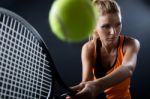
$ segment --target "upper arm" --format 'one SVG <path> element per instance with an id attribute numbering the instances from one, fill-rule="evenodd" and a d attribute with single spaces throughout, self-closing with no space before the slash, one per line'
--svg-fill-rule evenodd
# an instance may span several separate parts
<path id="1" fill-rule="evenodd" d="M 93 72 L 94 56 L 95 58 L 94 53 L 95 49 L 93 43 L 89 42 L 85 44 L 84 44 L 82 48 L 81 56 L 82 64 L 82 82 L 89 81 L 89 80 L 93 80 L 94 77 Z"/>
<path id="2" fill-rule="evenodd" d="M 125 50 L 124 58 L 122 64 L 124 66 L 128 66 L 128 67 L 131 72 L 132 74 L 136 66 L 137 58 L 138 53 L 140 48 L 140 42 L 136 39 L 131 38 L 127 38 L 125 42 L 126 52 Z"/>

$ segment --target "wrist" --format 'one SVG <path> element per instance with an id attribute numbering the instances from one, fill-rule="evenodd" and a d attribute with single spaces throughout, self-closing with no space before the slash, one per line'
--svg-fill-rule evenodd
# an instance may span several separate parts
<path id="1" fill-rule="evenodd" d="M 105 87 L 103 81 L 103 79 L 101 78 L 94 80 L 94 85 L 95 83 L 96 88 L 99 93 L 104 91 L 105 88 L 103 87 Z"/>

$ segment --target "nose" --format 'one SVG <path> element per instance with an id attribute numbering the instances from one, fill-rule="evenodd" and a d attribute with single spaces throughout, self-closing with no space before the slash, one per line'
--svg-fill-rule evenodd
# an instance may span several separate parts
<path id="1" fill-rule="evenodd" d="M 114 35 L 117 34 L 116 28 L 114 27 L 112 27 L 110 33 L 110 34 Z"/>

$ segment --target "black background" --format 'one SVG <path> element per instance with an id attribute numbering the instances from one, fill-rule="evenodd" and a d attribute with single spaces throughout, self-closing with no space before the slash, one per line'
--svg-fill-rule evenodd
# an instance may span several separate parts
<path id="1" fill-rule="evenodd" d="M 51 54 L 59 72 L 61 76 L 67 85 L 70 86 L 77 84 L 81 81 L 81 50 L 82 46 L 85 41 L 76 44 L 72 44 L 58 40 L 52 33 L 48 23 L 48 14 L 52 4 L 53 0 L 0 0 L 0 7 L 3 7 L 12 11 L 18 14 L 28 21 L 40 34 L 43 38 L 48 47 Z M 118 0 L 119 5 L 120 4 L 122 12 L 123 28 L 122 33 L 136 38 L 140 41 L 141 45 L 141 48 L 138 56 L 138 60 L 136 69 L 132 78 L 131 86 L 131 90 L 133 99 L 150 99 L 149 88 L 150 90 L 149 82 L 150 84 L 150 68 L 149 64 L 150 64 L 149 58 L 150 52 L 149 54 L 150 46 L 150 1 L 148 0 Z"/>

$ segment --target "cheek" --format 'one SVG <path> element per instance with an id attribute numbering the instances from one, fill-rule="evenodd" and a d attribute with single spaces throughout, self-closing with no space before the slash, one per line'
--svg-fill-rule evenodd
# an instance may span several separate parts
<path id="1" fill-rule="evenodd" d="M 119 34 L 121 32 L 122 28 L 122 26 L 121 26 L 117 28 L 117 33 Z"/>
<path id="2" fill-rule="evenodd" d="M 108 36 L 107 35 L 109 31 L 107 30 L 105 30 L 101 28 L 97 28 L 98 35 L 102 37 Z"/>
<path id="3" fill-rule="evenodd" d="M 121 32 L 122 29 L 122 25 L 118 27 Z"/>
<path id="4" fill-rule="evenodd" d="M 101 29 L 98 33 L 98 34 L 102 40 L 102 38 L 106 38 L 108 35 L 108 33 L 106 31 L 102 30 Z"/>
<path id="5" fill-rule="evenodd" d="M 118 26 L 116 27 L 115 28 L 117 36 L 119 33 L 120 35 L 121 29 L 122 31 L 122 26 Z"/>

